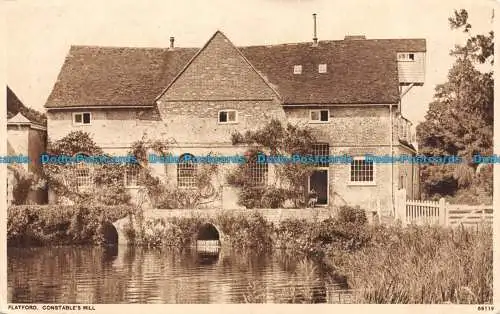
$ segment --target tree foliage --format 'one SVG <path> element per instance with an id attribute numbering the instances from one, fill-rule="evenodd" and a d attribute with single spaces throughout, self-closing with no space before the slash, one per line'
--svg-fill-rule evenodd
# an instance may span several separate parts
<path id="1" fill-rule="evenodd" d="M 448 81 L 435 87 L 434 99 L 430 104 L 424 122 L 417 126 L 417 133 L 420 152 L 426 155 L 459 155 L 465 160 L 465 165 L 458 165 L 454 167 L 447 165 L 423 165 L 422 170 L 422 180 L 424 193 L 428 195 L 453 195 L 461 189 L 469 189 L 490 190 L 490 180 L 484 180 L 484 176 L 475 175 L 477 166 L 471 161 L 474 154 L 491 155 L 493 144 L 493 91 L 494 83 L 492 70 L 482 72 L 479 67 L 489 64 L 493 64 L 493 43 L 494 35 L 493 30 L 486 35 L 471 35 L 472 26 L 468 21 L 468 14 L 466 10 L 454 11 L 454 16 L 449 19 L 451 29 L 460 30 L 468 37 L 465 44 L 456 46 L 450 54 L 455 57 L 455 61 L 448 74 Z"/>

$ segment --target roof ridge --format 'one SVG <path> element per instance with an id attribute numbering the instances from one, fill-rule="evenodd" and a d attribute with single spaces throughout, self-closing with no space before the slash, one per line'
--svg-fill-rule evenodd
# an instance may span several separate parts
<path id="1" fill-rule="evenodd" d="M 157 50 L 166 50 L 171 51 L 189 49 L 200 49 L 204 46 L 198 47 L 176 47 L 172 48 L 166 47 L 140 46 L 123 46 L 101 45 L 72 44 L 70 47 L 73 48 L 88 48 L 111 49 L 138 49 L 142 50 L 146 49 Z M 325 43 L 334 43 L 353 42 L 357 43 L 361 42 L 382 41 L 402 41 L 421 40 L 425 41 L 427 39 L 423 38 L 413 37 L 415 38 L 371 38 L 355 40 L 337 39 L 318 40 L 318 44 Z M 290 42 L 270 44 L 242 45 L 234 45 L 235 47 L 240 48 L 265 47 L 291 46 L 298 45 L 305 45 L 309 44 L 312 45 L 312 41 L 300 41 L 296 42 Z M 218 30 L 213 34 L 220 33 L 227 38 L 227 37 L 222 31 Z"/>

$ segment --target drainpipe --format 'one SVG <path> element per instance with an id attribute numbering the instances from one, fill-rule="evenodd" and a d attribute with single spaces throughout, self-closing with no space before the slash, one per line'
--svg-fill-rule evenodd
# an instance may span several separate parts
<path id="1" fill-rule="evenodd" d="M 396 214 L 394 201 L 395 203 L 394 186 L 394 180 L 393 173 L 394 175 L 394 170 L 393 155 L 394 157 L 393 148 L 393 134 L 394 130 L 393 125 L 393 121 L 392 104 L 389 105 L 390 119 L 390 143 L 391 163 L 391 172 L 390 170 L 391 178 L 390 182 L 391 184 L 391 188 L 392 210 L 395 218 Z"/>

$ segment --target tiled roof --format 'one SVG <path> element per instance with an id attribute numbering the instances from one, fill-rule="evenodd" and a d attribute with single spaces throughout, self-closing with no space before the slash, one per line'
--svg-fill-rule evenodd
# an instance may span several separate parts
<path id="1" fill-rule="evenodd" d="M 396 51 L 416 52 L 425 51 L 425 39 L 384 39 L 382 40 L 356 40 L 322 41 L 314 48 L 311 43 L 283 44 L 279 45 L 238 47 L 251 64 L 275 87 L 285 104 L 316 104 L 323 103 L 342 104 L 365 103 L 396 103 L 399 99 Z M 72 46 L 46 104 L 46 108 L 104 106 L 154 106 L 155 99 L 169 84 L 198 50 L 198 48 L 130 48 L 83 46 Z M 293 65 L 302 65 L 302 75 L 293 75 Z M 318 64 L 327 64 L 327 73 L 318 73 Z"/>

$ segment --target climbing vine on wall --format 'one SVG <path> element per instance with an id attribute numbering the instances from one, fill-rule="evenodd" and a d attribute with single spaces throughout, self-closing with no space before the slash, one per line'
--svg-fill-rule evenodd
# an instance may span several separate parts
<path id="1" fill-rule="evenodd" d="M 215 185 L 214 180 L 217 176 L 219 167 L 215 164 L 196 164 L 196 171 L 193 178 L 194 184 L 191 188 L 180 188 L 172 182 L 171 178 L 167 177 L 163 180 L 153 173 L 148 157 L 150 152 L 163 157 L 172 157 L 171 146 L 176 143 L 175 139 L 169 139 L 161 141 L 157 140 L 151 140 L 144 136 L 141 140 L 134 142 L 129 153 L 137 158 L 138 163 L 127 165 L 127 167 L 136 167 L 139 173 L 139 178 L 138 182 L 146 191 L 154 207 L 167 209 L 178 208 L 196 208 L 212 202 L 220 197 L 221 189 Z"/>
<path id="2" fill-rule="evenodd" d="M 47 147 L 47 155 L 52 156 L 54 158 L 61 158 L 43 164 L 43 175 L 50 189 L 56 194 L 58 203 L 63 203 L 68 201 L 74 203 L 84 203 L 93 202 L 108 205 L 112 205 L 125 204 L 129 202 L 130 196 L 124 185 L 124 172 L 125 168 L 123 164 L 107 163 L 82 163 L 78 164 L 74 163 L 62 162 L 61 156 L 75 156 L 79 154 L 84 154 L 90 156 L 105 156 L 104 152 L 93 140 L 87 132 L 79 131 L 72 131 L 64 137 L 54 142 L 49 141 Z M 90 185 L 83 187 L 81 186 L 81 180 L 88 180 Z M 88 174 L 88 179 L 82 176 Z"/>
<path id="3" fill-rule="evenodd" d="M 305 179 L 312 173 L 314 166 L 310 164 L 300 163 L 291 163 L 273 164 L 273 169 L 276 180 L 267 186 L 255 186 L 252 182 L 252 165 L 248 162 L 237 166 L 227 177 L 228 183 L 240 189 L 239 198 L 239 203 L 249 208 L 260 207 L 269 207 L 274 208 L 283 206 L 285 200 L 289 200 L 297 207 L 304 207 L 306 203 Z M 247 160 L 254 158 L 260 153 L 275 156 L 291 156 L 295 154 L 304 155 L 312 154 L 313 144 L 317 141 L 309 127 L 303 127 L 289 123 L 285 126 L 278 120 L 274 119 L 260 129 L 243 133 L 237 132 L 233 133 L 231 138 L 233 145 L 247 145 L 251 148 L 246 151 Z"/>

